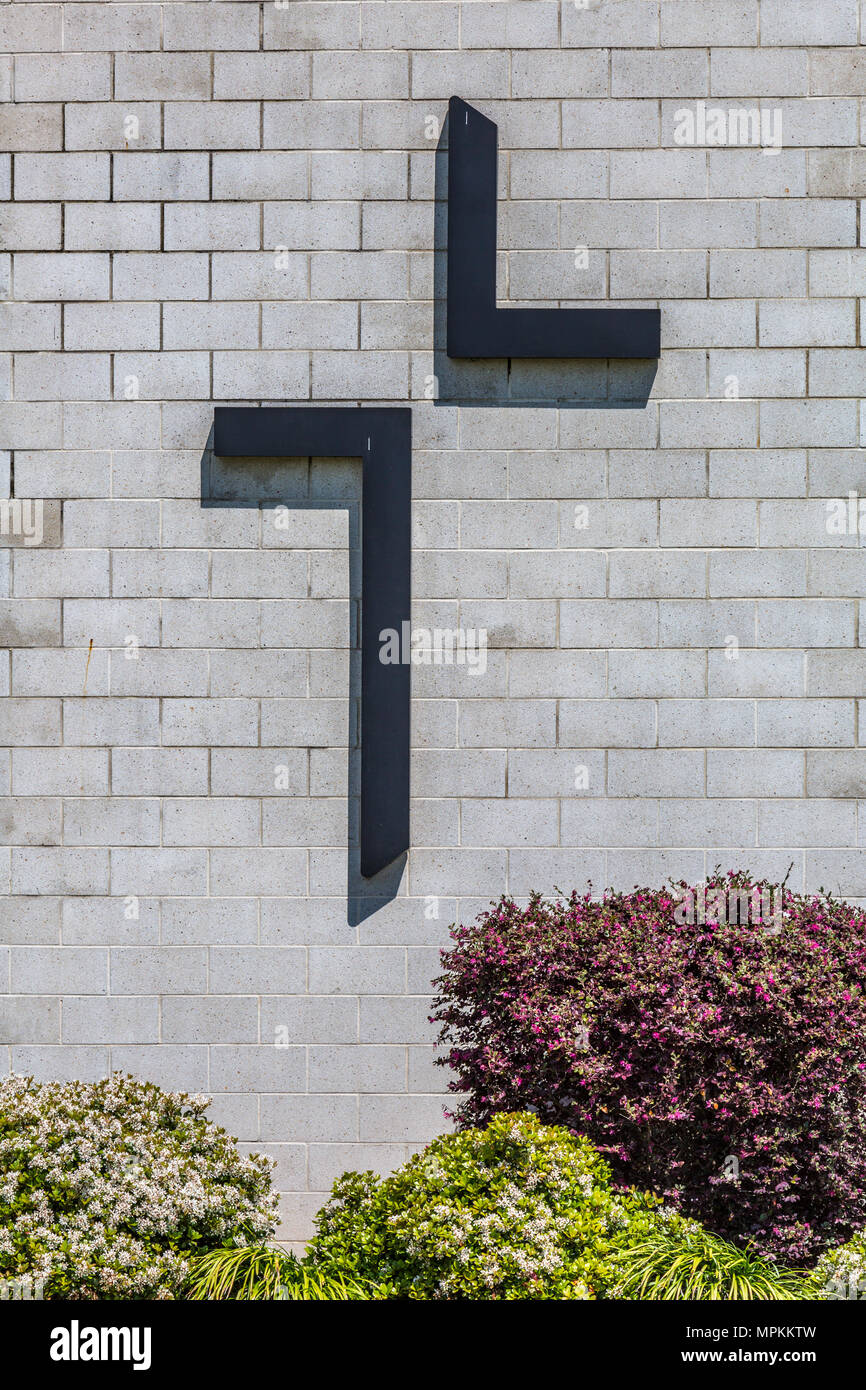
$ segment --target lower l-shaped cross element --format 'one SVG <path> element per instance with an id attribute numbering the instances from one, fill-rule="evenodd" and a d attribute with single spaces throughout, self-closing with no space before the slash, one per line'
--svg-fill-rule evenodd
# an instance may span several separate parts
<path id="1" fill-rule="evenodd" d="M 386 629 L 402 633 L 410 620 L 411 586 L 411 409 L 382 407 L 280 407 L 216 407 L 214 413 L 214 454 L 226 457 L 360 457 L 362 461 L 361 728 L 361 875 L 371 878 L 409 848 L 410 666 L 405 662 L 386 664 L 379 658 Z"/>

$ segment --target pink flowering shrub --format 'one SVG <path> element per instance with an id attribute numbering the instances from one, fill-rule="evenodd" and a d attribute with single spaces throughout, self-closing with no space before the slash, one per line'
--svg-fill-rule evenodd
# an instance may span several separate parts
<path id="1" fill-rule="evenodd" d="M 866 1224 L 866 912 L 827 897 L 800 897 L 776 888 L 773 918 L 767 918 L 769 885 L 753 885 L 743 876 L 728 876 L 685 898 L 686 886 L 547 902 L 535 894 L 526 908 L 505 898 L 471 925 L 453 929 L 454 947 L 445 953 L 434 1012 L 455 1076 L 450 1089 L 463 1093 L 456 1115 L 461 1126 L 483 1126 L 493 1114 L 523 1109 L 589 1138 L 609 1160 L 617 1183 L 650 1189 L 711 1230 L 781 1261 L 810 1262 Z M 764 921 L 757 904 L 764 888 Z"/>

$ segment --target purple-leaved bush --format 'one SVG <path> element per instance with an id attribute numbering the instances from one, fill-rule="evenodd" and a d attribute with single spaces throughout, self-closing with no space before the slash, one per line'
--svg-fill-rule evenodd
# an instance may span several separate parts
<path id="1" fill-rule="evenodd" d="M 497 1112 L 532 1110 L 543 1120 L 585 1135 L 607 1156 L 619 1183 L 652 1190 L 718 1233 L 786 1263 L 811 1263 L 866 1222 L 866 912 L 827 897 L 800 897 L 775 887 L 777 917 L 761 922 L 759 913 L 713 911 L 713 900 L 741 903 L 770 889 L 740 874 L 714 879 L 707 885 L 708 911 L 688 912 L 681 903 L 687 885 L 549 902 L 536 893 L 525 908 L 505 898 L 471 925 L 453 928 L 454 946 L 445 953 L 434 1010 L 455 1076 L 450 1090 L 464 1093 L 455 1115 L 462 1126 L 482 1126 Z"/>

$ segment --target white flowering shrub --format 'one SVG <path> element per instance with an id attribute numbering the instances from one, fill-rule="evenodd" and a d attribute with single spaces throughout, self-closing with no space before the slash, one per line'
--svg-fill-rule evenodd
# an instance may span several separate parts
<path id="1" fill-rule="evenodd" d="M 829 1251 L 822 1257 L 814 1271 L 814 1280 L 819 1296 L 826 1299 L 866 1299 L 866 1231 L 859 1231 L 845 1244 Z"/>
<path id="2" fill-rule="evenodd" d="M 469 1129 L 437 1139 L 395 1174 L 381 1180 L 371 1172 L 344 1174 L 317 1219 L 317 1235 L 307 1253 L 312 1266 L 357 1278 L 375 1290 L 373 1297 L 423 1299 L 588 1299 L 611 1296 L 619 1282 L 614 1259 L 623 1239 L 637 1239 L 659 1220 L 679 1220 L 674 1213 L 661 1213 L 658 1201 L 640 1194 L 616 1194 L 609 1186 L 609 1167 L 589 1142 L 561 1128 L 543 1125 L 531 1114 L 508 1114 L 495 1117 L 485 1129 Z"/>
<path id="3" fill-rule="evenodd" d="M 204 1117 L 209 1098 L 168 1092 L 117 1073 L 100 1083 L 36 1083 L 32 1078 L 16 1076 L 0 1081 L 0 1280 L 14 1280 L 25 1276 L 42 1285 L 46 1298 L 99 1299 L 170 1298 L 180 1297 L 187 1282 L 191 1257 L 236 1241 L 249 1244 L 270 1237 L 276 1225 L 276 1198 L 270 1194 L 270 1162 L 262 1156 L 240 1156 L 231 1137 Z"/>

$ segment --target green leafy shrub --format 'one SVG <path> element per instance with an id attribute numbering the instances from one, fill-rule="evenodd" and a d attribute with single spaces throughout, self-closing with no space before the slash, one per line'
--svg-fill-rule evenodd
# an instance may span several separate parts
<path id="1" fill-rule="evenodd" d="M 314 1269 L 339 1271 L 370 1286 L 374 1297 L 420 1299 L 585 1299 L 603 1297 L 613 1291 L 618 1280 L 617 1251 L 624 1238 L 639 1240 L 659 1223 L 680 1221 L 647 1195 L 615 1193 L 609 1185 L 609 1166 L 589 1143 L 563 1129 L 544 1125 L 528 1113 L 497 1116 L 484 1130 L 466 1130 L 437 1139 L 392 1176 L 381 1179 L 371 1172 L 343 1174 L 317 1219 L 317 1233 L 307 1255 Z"/>
<path id="2" fill-rule="evenodd" d="M 208 1098 L 167 1092 L 118 1074 L 98 1083 L 40 1083 L 18 1075 L 0 1081 L 0 1279 L 28 1278 L 41 1284 L 46 1298 L 100 1299 L 178 1297 L 187 1283 L 191 1256 L 238 1240 L 260 1241 L 272 1234 L 276 1223 L 276 1199 L 270 1195 L 270 1164 L 261 1156 L 241 1157 L 231 1137 L 204 1117 Z"/>
<path id="3" fill-rule="evenodd" d="M 644 1300 L 790 1300 L 816 1298 L 808 1273 L 789 1269 L 779 1269 L 770 1261 L 742 1249 L 705 1230 L 697 1222 L 681 1220 L 675 1223 L 658 1223 L 640 1242 L 626 1244 L 621 1251 L 619 1266 L 623 1273 L 617 1292 L 620 1298 Z"/>
<path id="4" fill-rule="evenodd" d="M 187 1294 L 192 1300 L 220 1300 L 253 1301 L 276 1300 L 305 1301 L 359 1301 L 369 1296 L 359 1283 L 338 1273 L 331 1274 L 313 1269 L 292 1255 L 274 1246 L 264 1244 L 215 1250 L 192 1260 L 191 1279 Z"/>

